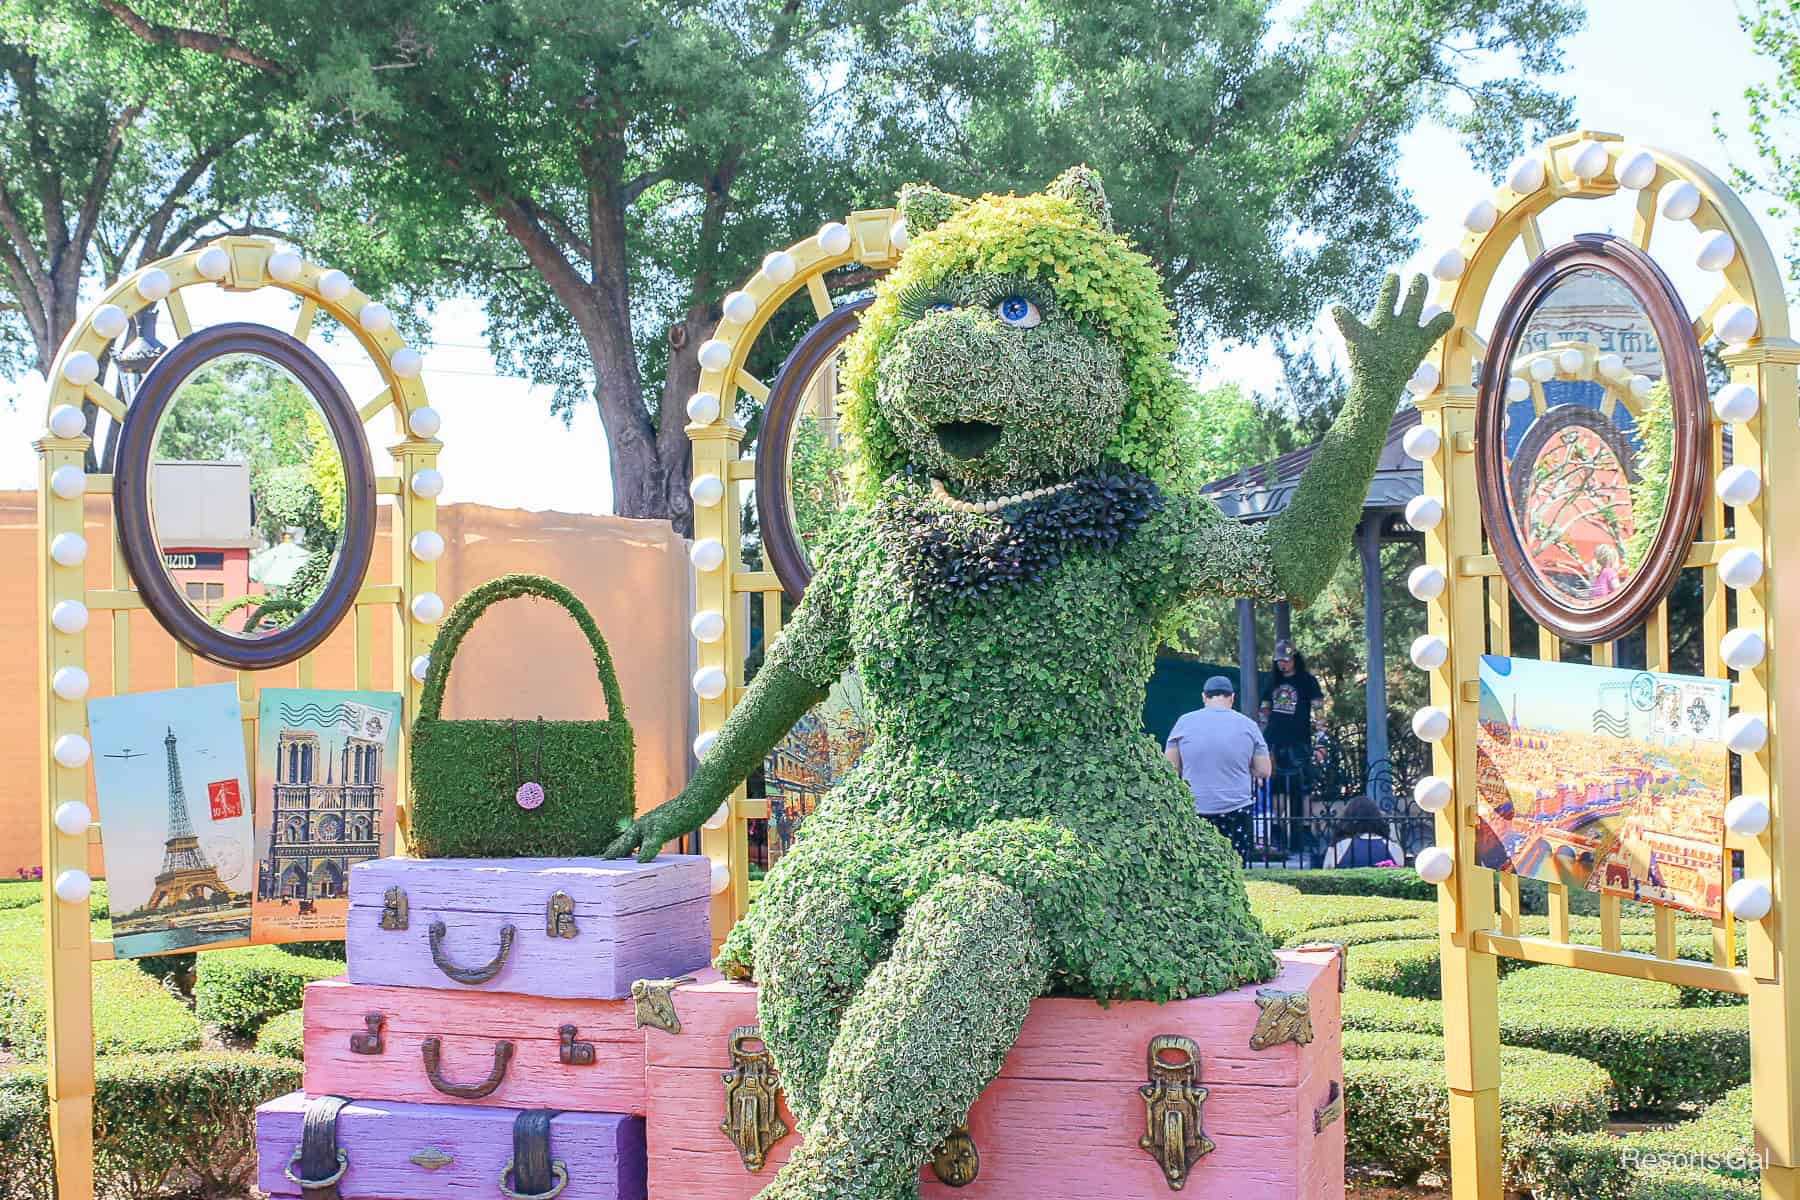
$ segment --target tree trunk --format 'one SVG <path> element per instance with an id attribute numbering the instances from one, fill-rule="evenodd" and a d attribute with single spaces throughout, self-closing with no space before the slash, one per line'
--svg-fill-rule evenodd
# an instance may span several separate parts
<path id="1" fill-rule="evenodd" d="M 688 418 L 685 406 L 699 386 L 698 346 L 717 324 L 718 314 L 710 305 L 694 304 L 668 332 L 670 355 L 663 386 L 657 446 L 665 481 L 665 502 L 673 527 L 684 536 L 692 537 L 693 523 L 692 501 L 688 491 L 692 463 L 690 443 L 685 431 Z M 731 413 L 724 412 L 720 420 L 730 419 Z"/>

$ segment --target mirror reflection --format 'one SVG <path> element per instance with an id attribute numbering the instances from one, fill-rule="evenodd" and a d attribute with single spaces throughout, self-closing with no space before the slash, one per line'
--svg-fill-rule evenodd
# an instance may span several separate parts
<path id="1" fill-rule="evenodd" d="M 802 549 L 812 564 L 819 537 L 830 527 L 839 512 L 849 504 L 848 456 L 838 422 L 838 374 L 842 353 L 830 355 L 807 381 L 787 445 L 789 493 L 787 499 L 790 518 Z"/>
<path id="2" fill-rule="evenodd" d="M 261 355 L 240 353 L 212 359 L 181 382 L 157 428 L 150 458 L 150 507 L 157 552 L 166 572 L 193 611 L 222 631 L 240 638 L 266 637 L 286 627 L 317 603 L 334 569 L 345 524 L 345 462 L 317 400 L 288 370 Z"/>
<path id="3" fill-rule="evenodd" d="M 1582 266 L 1563 275 L 1530 313 L 1508 368 L 1503 418 L 1503 462 L 1509 508 L 1532 571 L 1569 608 L 1592 611 L 1620 591 L 1644 561 L 1667 514 L 1674 419 L 1663 356 L 1648 313 L 1624 282 L 1605 270 Z"/>

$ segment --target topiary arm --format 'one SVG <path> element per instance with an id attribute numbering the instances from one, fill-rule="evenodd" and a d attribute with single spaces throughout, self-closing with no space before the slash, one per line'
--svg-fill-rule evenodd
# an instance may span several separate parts
<path id="1" fill-rule="evenodd" d="M 1447 312 L 1420 326 L 1427 280 L 1416 275 L 1397 314 L 1398 276 L 1387 276 L 1374 314 L 1366 325 L 1340 305 L 1332 310 L 1346 343 L 1352 369 L 1352 383 L 1344 407 L 1316 449 L 1287 507 L 1267 524 L 1268 553 L 1280 596 L 1302 604 L 1308 603 L 1326 586 L 1353 534 L 1389 428 L 1406 383 L 1427 352 L 1450 328 L 1454 319 Z"/>

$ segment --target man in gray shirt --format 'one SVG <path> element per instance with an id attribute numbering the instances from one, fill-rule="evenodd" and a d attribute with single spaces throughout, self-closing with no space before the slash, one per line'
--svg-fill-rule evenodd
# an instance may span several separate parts
<path id="1" fill-rule="evenodd" d="M 1257 722 L 1233 709 L 1235 688 L 1225 676 L 1212 676 L 1203 687 L 1204 707 L 1179 717 L 1166 743 L 1165 754 L 1192 791 L 1197 813 L 1227 836 L 1247 866 L 1253 849 L 1250 822 L 1254 782 L 1268 779 L 1272 773 L 1271 755 Z"/>

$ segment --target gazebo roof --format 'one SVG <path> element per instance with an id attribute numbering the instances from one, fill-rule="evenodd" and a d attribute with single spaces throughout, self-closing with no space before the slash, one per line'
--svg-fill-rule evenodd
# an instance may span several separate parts
<path id="1" fill-rule="evenodd" d="M 1244 470 L 1209 483 L 1202 490 L 1227 516 L 1248 522 L 1271 518 L 1287 507 L 1302 474 L 1317 448 L 1317 442 L 1292 450 L 1267 463 Z M 1422 493 L 1422 465 L 1405 455 L 1401 442 L 1406 432 L 1420 423 L 1420 412 L 1410 405 L 1399 410 L 1390 424 L 1371 485 L 1363 503 L 1364 510 L 1384 512 L 1402 510 L 1410 499 Z"/>

